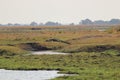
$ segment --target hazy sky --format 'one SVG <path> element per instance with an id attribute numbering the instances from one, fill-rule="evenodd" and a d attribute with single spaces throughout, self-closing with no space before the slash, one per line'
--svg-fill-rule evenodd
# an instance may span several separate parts
<path id="1" fill-rule="evenodd" d="M 106 20 L 110 20 L 112 18 L 120 18 L 120 0 L 0 0 L 0 23 L 4 24 L 5 23 L 11 22 L 12 23 L 30 23 L 31 21 L 35 21 L 39 23 L 42 22 L 53 21 L 57 21 L 63 23 L 69 23 L 73 22 L 78 23 L 81 19 L 85 19 L 88 18 L 94 20 L 100 20 L 98 19 Z"/>

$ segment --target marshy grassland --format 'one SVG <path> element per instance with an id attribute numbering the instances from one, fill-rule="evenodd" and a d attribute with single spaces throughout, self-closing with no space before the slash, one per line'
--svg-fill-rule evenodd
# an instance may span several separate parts
<path id="1" fill-rule="evenodd" d="M 76 74 L 72 76 L 67 76 L 59 77 L 52 80 L 119 80 L 120 78 L 120 30 L 119 26 L 112 26 L 114 27 L 109 26 L 105 27 L 106 26 L 59 26 L 49 27 L 45 26 L 41 27 L 34 27 L 27 26 L 23 27 L 0 27 L 0 67 L 1 69 L 20 70 L 60 70 L 60 73 L 72 74 Z M 71 54 L 65 55 L 26 55 L 31 53 L 29 52 L 32 51 L 40 51 L 43 50 L 54 50 L 56 51 L 69 53 Z"/>

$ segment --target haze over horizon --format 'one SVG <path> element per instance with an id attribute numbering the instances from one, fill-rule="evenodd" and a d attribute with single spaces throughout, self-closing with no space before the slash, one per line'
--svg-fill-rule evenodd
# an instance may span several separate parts
<path id="1" fill-rule="evenodd" d="M 113 18 L 120 18 L 120 11 L 118 10 L 120 6 L 120 4 L 119 6 L 120 0 L 0 0 L 0 22 L 1 24 L 12 23 L 29 23 L 33 21 L 35 21 L 39 23 L 41 22 L 46 23 L 44 22 L 51 21 L 58 22 L 66 24 L 69 23 L 79 23 L 80 21 L 80 20 L 88 18 L 92 20 L 109 20 Z"/>

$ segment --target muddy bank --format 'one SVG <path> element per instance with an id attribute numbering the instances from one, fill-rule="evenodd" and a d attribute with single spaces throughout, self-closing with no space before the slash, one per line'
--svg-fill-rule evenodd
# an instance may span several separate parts
<path id="1" fill-rule="evenodd" d="M 40 43 L 34 43 L 36 42 L 32 43 L 23 43 L 15 45 L 22 49 L 30 51 L 41 51 L 46 50 L 50 50 L 52 49 L 41 45 Z"/>
<path id="2" fill-rule="evenodd" d="M 57 42 L 67 44 L 71 44 L 69 42 L 58 39 L 52 38 L 45 41 L 48 42 Z"/>
<path id="3" fill-rule="evenodd" d="M 84 52 L 102 52 L 108 50 L 116 50 L 120 51 L 120 45 L 91 45 L 74 48 L 77 46 L 74 47 L 73 45 L 73 49 L 71 48 L 69 48 L 68 44 L 65 48 L 65 45 L 64 47 L 56 48 L 52 46 L 52 48 L 49 48 L 40 44 L 41 43 L 20 43 L 22 44 L 17 44 L 17 48 L 18 47 L 25 50 L 32 51 L 46 51 L 55 50 L 59 50 L 61 52 L 69 53 Z"/>
<path id="4" fill-rule="evenodd" d="M 91 45 L 89 46 L 85 46 L 74 49 L 69 50 L 71 49 L 65 49 L 60 51 L 65 52 L 72 53 L 81 52 L 103 52 L 107 50 L 115 50 L 120 51 L 120 45 L 93 45 L 95 46 Z"/>
<path id="5" fill-rule="evenodd" d="M 113 49 L 114 50 L 120 50 L 120 46 L 108 45 L 98 45 L 94 46 L 89 46 L 81 48 L 81 52 L 83 49 L 83 51 L 92 52 L 103 52 L 104 51 Z"/>

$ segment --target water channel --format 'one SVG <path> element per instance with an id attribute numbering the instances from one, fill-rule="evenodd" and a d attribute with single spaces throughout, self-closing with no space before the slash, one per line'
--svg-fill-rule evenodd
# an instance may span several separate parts
<path id="1" fill-rule="evenodd" d="M 31 71 L 26 71 L 12 70 L 8 70 L 0 69 L 0 80 L 49 80 L 60 76 L 64 76 L 66 74 L 58 74 L 59 71 L 54 70 L 50 71 L 45 70 Z"/>

